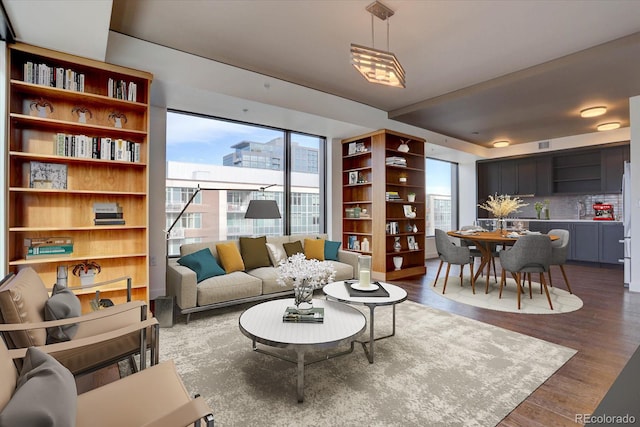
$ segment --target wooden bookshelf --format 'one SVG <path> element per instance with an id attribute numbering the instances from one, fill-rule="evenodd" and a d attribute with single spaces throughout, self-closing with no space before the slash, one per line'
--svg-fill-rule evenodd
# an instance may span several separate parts
<path id="1" fill-rule="evenodd" d="M 381 130 L 342 141 L 343 191 L 343 215 L 342 240 L 343 248 L 372 256 L 372 276 L 378 280 L 394 280 L 406 277 L 425 274 L 425 174 L 424 139 L 388 130 Z M 365 237 L 370 243 L 369 252 L 350 246 L 350 241 L 356 240 L 361 244 Z M 352 218 L 348 210 L 355 208 L 368 211 L 369 217 Z M 406 161 L 406 165 L 388 165 L 385 160 L 390 157 L 400 157 Z M 395 270 L 393 260 L 394 256 L 402 256 L 403 264 L 401 270 Z M 415 218 L 406 218 L 404 211 L 406 205 L 417 214 Z M 396 192 L 401 200 L 386 200 L 386 192 Z M 397 151 L 402 141 L 408 141 L 409 152 Z M 393 233 L 388 231 L 388 224 L 393 222 L 398 223 L 398 231 Z M 418 249 L 410 249 L 407 242 L 411 237 L 418 245 Z M 394 243 L 397 237 L 400 241 L 401 247 L 399 251 L 394 251 Z M 408 202 L 408 193 L 416 193 L 415 202 Z M 412 231 L 415 224 L 417 231 Z"/>
<path id="2" fill-rule="evenodd" d="M 55 283 L 57 266 L 72 266 L 79 261 L 90 260 L 100 263 L 102 270 L 95 280 L 104 281 L 124 276 L 132 276 L 133 298 L 148 301 L 149 262 L 148 237 L 148 194 L 149 99 L 152 74 L 24 44 L 8 45 L 8 138 L 5 148 L 8 160 L 7 179 L 8 202 L 6 216 L 8 267 L 11 272 L 27 266 L 34 268 L 48 285 Z M 56 86 L 52 77 L 48 83 L 26 81 L 25 75 L 27 62 L 46 65 L 52 69 L 60 68 L 82 74 L 83 91 Z M 73 253 L 69 255 L 25 259 L 24 238 L 63 237 L 73 237 Z M 30 174 L 32 161 L 66 166 L 66 188 L 34 188 Z M 125 225 L 94 226 L 93 203 L 118 203 L 122 208 Z M 137 145 L 138 157 L 128 154 L 123 161 L 99 156 L 94 144 L 106 138 L 125 140 L 131 150 Z M 56 152 L 55 136 L 59 134 L 88 137 L 85 147 L 95 152 L 80 158 L 75 151 L 62 155 Z M 117 98 L 109 95 L 109 79 L 135 84 L 135 97 Z M 103 297 L 119 302 L 126 299 L 126 283 L 110 285 L 100 290 Z M 69 272 L 69 286 L 80 286 L 80 280 Z M 93 291 L 89 294 L 78 292 L 83 301 L 95 297 Z"/>

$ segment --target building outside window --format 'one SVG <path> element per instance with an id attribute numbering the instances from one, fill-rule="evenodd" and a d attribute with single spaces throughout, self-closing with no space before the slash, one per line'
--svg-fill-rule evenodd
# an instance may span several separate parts
<path id="1" fill-rule="evenodd" d="M 169 256 L 178 255 L 180 245 L 187 242 L 213 240 L 237 239 L 242 236 L 251 236 L 318 233 L 324 230 L 323 211 L 324 189 L 321 164 L 325 150 L 323 137 L 202 116 L 170 111 L 167 116 L 167 146 L 166 207 L 167 229 L 171 226 L 197 188 L 201 189 L 169 234 Z M 247 207 L 251 199 L 275 199 L 284 218 L 280 219 L 244 219 Z"/>
<path id="2" fill-rule="evenodd" d="M 425 185 L 426 195 L 426 232 L 427 236 L 434 236 L 436 228 L 442 229 L 446 231 L 457 229 L 457 193 L 458 167 L 455 163 L 427 158 L 425 175 L 426 181 Z"/>

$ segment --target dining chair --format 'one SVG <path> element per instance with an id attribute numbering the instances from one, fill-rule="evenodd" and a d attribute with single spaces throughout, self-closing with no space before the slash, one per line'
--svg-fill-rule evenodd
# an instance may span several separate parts
<path id="1" fill-rule="evenodd" d="M 567 257 L 569 246 L 569 242 L 570 234 L 568 230 L 562 229 L 553 229 L 548 232 L 548 235 L 555 235 L 560 238 L 552 242 L 552 249 L 550 266 L 556 265 L 559 266 L 568 290 L 571 295 L 572 292 L 564 267 Z M 549 285 L 553 287 L 551 271 L 548 272 L 549 280 Z"/>
<path id="2" fill-rule="evenodd" d="M 475 258 L 482 258 L 482 252 L 477 247 L 474 242 L 466 239 L 460 239 L 461 245 L 463 247 L 467 247 L 470 249 L 470 253 L 475 263 Z M 497 273 L 495 261 L 495 257 L 499 257 L 499 253 L 497 249 L 497 245 L 494 243 L 488 243 L 491 251 L 492 259 L 491 265 L 492 263 L 494 274 L 494 279 L 497 284 Z M 461 231 L 472 230 L 478 227 L 477 226 L 467 225 L 460 228 Z M 481 274 L 484 275 L 484 271 L 481 271 Z M 490 273 L 490 266 L 489 268 L 489 275 Z"/>
<path id="3" fill-rule="evenodd" d="M 522 273 L 529 274 L 529 290 L 530 298 L 532 298 L 530 273 L 539 273 L 541 286 L 545 291 L 550 308 L 554 310 L 544 276 L 549 270 L 552 249 L 551 241 L 547 235 L 526 235 L 518 238 L 518 239 L 509 251 L 500 251 L 500 261 L 502 268 L 499 296 L 500 299 L 505 281 L 507 271 L 511 272 L 514 276 L 516 282 L 517 304 L 518 309 L 521 309 L 522 277 Z"/>
<path id="4" fill-rule="evenodd" d="M 433 286 L 436 286 L 443 265 L 446 261 L 447 265 L 445 280 L 442 293 L 444 294 L 445 292 L 450 270 L 452 264 L 460 266 L 460 284 L 462 287 L 463 281 L 463 269 L 464 265 L 468 264 L 470 268 L 470 277 L 473 295 L 475 292 L 475 287 L 473 269 L 473 260 L 469 248 L 455 245 L 444 230 L 439 229 L 435 229 L 435 237 L 436 247 L 440 261 L 439 267 L 437 273 Z"/>

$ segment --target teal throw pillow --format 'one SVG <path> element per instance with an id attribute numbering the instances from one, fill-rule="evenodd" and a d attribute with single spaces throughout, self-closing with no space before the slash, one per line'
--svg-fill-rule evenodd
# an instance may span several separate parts
<path id="1" fill-rule="evenodd" d="M 325 240 L 324 252 L 324 256 L 325 260 L 329 260 L 338 261 L 338 252 L 340 245 L 341 247 L 341 243 L 342 242 Z"/>
<path id="2" fill-rule="evenodd" d="M 225 270 L 219 265 L 213 256 L 209 248 L 206 248 L 182 257 L 177 261 L 179 264 L 189 268 L 196 273 L 198 283 L 208 278 L 225 274 Z"/>

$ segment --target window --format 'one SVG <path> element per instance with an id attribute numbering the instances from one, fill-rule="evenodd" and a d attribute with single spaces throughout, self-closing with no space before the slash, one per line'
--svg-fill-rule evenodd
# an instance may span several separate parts
<path id="1" fill-rule="evenodd" d="M 324 230 L 324 212 L 320 209 L 324 205 L 324 181 L 322 162 L 325 156 L 325 138 L 301 133 L 174 111 L 167 114 L 167 148 L 166 207 L 167 229 L 169 229 L 193 194 L 198 192 L 178 222 L 174 224 L 169 237 L 169 256 L 178 255 L 180 244 L 196 241 L 236 239 L 241 236 L 319 233 Z M 244 219 L 249 201 L 254 199 L 275 199 L 282 213 L 283 219 Z"/>
<path id="2" fill-rule="evenodd" d="M 426 161 L 425 185 L 426 189 L 426 232 L 429 237 L 435 235 L 435 229 L 439 228 L 446 231 L 457 229 L 458 216 L 457 213 L 458 165 L 450 162 L 427 158 Z"/>

